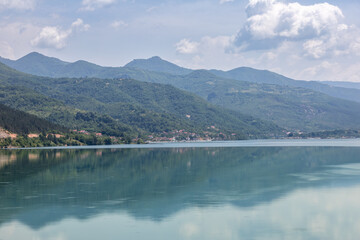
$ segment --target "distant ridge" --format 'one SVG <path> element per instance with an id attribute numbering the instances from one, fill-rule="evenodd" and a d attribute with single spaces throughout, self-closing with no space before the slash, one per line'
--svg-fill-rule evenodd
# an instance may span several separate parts
<path id="1" fill-rule="evenodd" d="M 333 84 L 330 82 L 305 81 L 301 80 L 295 80 L 273 72 L 266 70 L 259 70 L 247 67 L 239 67 L 241 68 L 236 68 L 229 71 L 211 70 L 209 71 L 217 76 L 225 78 L 233 79 L 241 81 L 245 81 L 257 83 L 275 84 L 277 85 L 284 86 L 297 87 L 314 90 L 331 96 L 347 100 L 353 101 L 360 102 L 360 93 L 359 89 L 354 89 L 346 87 L 346 84 L 342 84 L 342 82 L 340 82 Z"/>
<path id="2" fill-rule="evenodd" d="M 159 71 L 165 68 L 157 68 L 158 71 L 151 71 L 144 69 L 146 64 L 138 64 L 139 63 L 151 63 L 152 67 L 154 62 L 160 62 L 160 65 L 169 63 L 158 57 L 148 59 L 138 60 L 137 68 L 129 67 L 103 67 L 84 61 L 69 63 L 45 74 L 43 76 L 79 78 L 87 77 L 88 82 L 94 81 L 89 78 L 113 79 L 115 84 L 120 79 L 134 79 L 144 82 L 167 84 L 191 92 L 216 105 L 264 120 L 272 122 L 279 126 L 292 131 L 304 131 L 308 132 L 339 129 L 360 129 L 360 124 L 358 120 L 360 116 L 360 90 L 347 88 L 335 87 L 319 82 L 315 82 L 294 80 L 273 72 L 245 67 L 237 68 L 229 71 L 211 70 L 192 70 L 187 74 L 177 75 Z M 39 61 L 31 63 L 28 73 L 39 75 L 41 68 L 37 65 L 46 66 Z M 169 64 L 177 69 L 182 68 L 170 63 Z M 174 101 L 173 97 L 169 95 L 169 100 Z M 89 108 L 96 105 L 88 103 Z M 130 62 L 127 66 L 136 65 Z M 39 55 L 44 59 L 49 57 Z M 78 85 L 73 89 L 78 90 Z"/>
<path id="3" fill-rule="evenodd" d="M 35 52 L 33 52 L 17 60 L 11 60 L 0 57 L 1 62 L 19 71 L 39 76 L 54 77 L 75 77 L 79 78 L 84 77 L 111 78 L 131 78 L 143 81 L 163 83 L 172 84 L 168 81 L 176 76 L 182 76 L 190 74 L 193 70 L 184 68 L 155 56 L 148 59 L 136 59 L 127 64 L 123 67 L 104 67 L 82 60 L 72 63 L 67 62 Z M 267 70 L 262 70 L 246 67 L 240 67 L 228 71 L 214 70 L 203 70 L 211 73 L 218 77 L 242 81 L 258 83 L 274 84 L 282 86 L 299 87 L 313 90 L 335 97 L 352 101 L 360 102 L 360 89 L 354 84 L 349 84 L 345 82 L 324 82 L 295 80 Z"/>
<path id="4" fill-rule="evenodd" d="M 37 75 L 46 76 L 54 72 L 68 64 L 68 63 L 52 57 L 48 57 L 36 52 L 33 52 L 9 64 L 8 65 L 13 68 L 19 70 L 23 72 L 30 73 L 35 69 L 36 69 L 36 71 Z"/>
<path id="5" fill-rule="evenodd" d="M 323 82 L 331 86 L 346 88 L 359 89 L 360 89 L 360 82 L 342 82 L 328 81 Z"/>
<path id="6" fill-rule="evenodd" d="M 181 67 L 178 66 L 172 63 L 162 59 L 157 56 L 155 56 L 148 59 L 136 59 L 125 65 L 124 67 L 136 68 L 146 70 L 158 72 L 162 72 L 177 75 L 183 75 L 188 74 L 192 72 L 192 70 Z"/>

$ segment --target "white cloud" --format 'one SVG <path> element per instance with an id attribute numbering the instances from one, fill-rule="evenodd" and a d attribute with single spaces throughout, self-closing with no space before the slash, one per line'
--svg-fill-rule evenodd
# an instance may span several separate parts
<path id="1" fill-rule="evenodd" d="M 90 11 L 94 11 L 95 9 L 103 7 L 107 5 L 111 5 L 111 4 L 115 3 L 115 0 L 83 0 L 82 2 L 83 8 L 81 8 L 81 10 Z"/>
<path id="2" fill-rule="evenodd" d="M 226 41 L 224 47 L 224 51 L 231 53 L 258 50 L 266 51 L 279 48 L 284 42 L 297 42 L 301 43 L 300 48 L 303 50 L 301 55 L 310 58 L 318 59 L 331 56 L 336 56 L 350 52 L 350 46 L 358 53 L 360 44 L 354 44 L 354 37 L 360 36 L 360 32 L 354 27 L 350 27 L 342 22 L 344 17 L 342 11 L 336 6 L 326 3 L 304 6 L 296 2 L 292 3 L 284 3 L 277 0 L 249 0 L 246 11 L 248 17 L 244 25 L 236 37 L 227 37 L 233 39 L 233 43 Z M 207 41 L 191 42 L 186 39 L 181 40 L 176 46 L 177 52 L 189 54 L 196 53 L 198 48 L 205 43 L 210 41 L 209 37 Z"/>
<path id="3" fill-rule="evenodd" d="M 72 32 L 68 30 L 66 31 L 62 31 L 57 27 L 53 27 L 47 26 L 42 29 L 40 33 L 36 38 L 31 41 L 32 45 L 35 46 L 43 48 L 55 48 L 60 49 L 64 47 L 65 47 L 66 43 L 65 43 L 67 38 L 68 38 L 71 33 Z"/>
<path id="4" fill-rule="evenodd" d="M 309 40 L 304 43 L 303 46 L 307 56 L 309 56 L 318 59 L 322 57 L 326 54 L 326 47 L 324 43 L 324 41 L 317 39 L 311 39 L 313 40 Z"/>
<path id="5" fill-rule="evenodd" d="M 176 46 L 176 50 L 178 53 L 187 54 L 192 54 L 197 52 L 198 50 L 199 43 L 190 41 L 189 39 L 183 39 L 177 43 Z"/>
<path id="6" fill-rule="evenodd" d="M 176 46 L 177 53 L 184 53 L 177 60 L 178 64 L 192 68 L 216 68 L 229 69 L 241 66 L 246 66 L 271 70 L 295 79 L 314 80 L 325 80 L 360 81 L 359 59 L 360 55 L 360 30 L 357 26 L 345 24 L 345 19 L 341 9 L 336 6 L 326 3 L 305 6 L 296 2 L 290 3 L 278 0 L 249 0 L 246 10 L 247 19 L 239 32 L 235 35 L 208 37 L 203 37 L 196 41 L 185 39 L 181 40 Z"/>
<path id="7" fill-rule="evenodd" d="M 23 10 L 34 9 L 35 5 L 35 0 L 0 0 L 0 10 L 3 9 L 18 9 Z"/>
<path id="8" fill-rule="evenodd" d="M 219 36 L 215 37 L 205 36 L 199 41 L 191 41 L 188 39 L 183 39 L 176 44 L 176 50 L 178 53 L 185 54 L 200 54 L 202 55 L 209 54 L 212 52 L 220 51 L 224 53 L 232 44 L 234 40 L 234 37 L 230 36 Z"/>
<path id="9" fill-rule="evenodd" d="M 75 30 L 86 31 L 90 28 L 90 25 L 88 24 L 84 24 L 83 20 L 79 18 L 77 20 L 73 22 L 71 26 L 71 30 Z"/>
<path id="10" fill-rule="evenodd" d="M 233 2 L 235 0 L 220 0 L 219 3 L 222 4 L 230 2 Z"/>
<path id="11" fill-rule="evenodd" d="M 342 21 L 344 17 L 342 11 L 336 6 L 326 3 L 317 4 L 306 6 L 300 4 L 296 2 L 292 3 L 283 3 L 276 0 L 250 0 L 246 8 L 246 12 L 248 17 L 244 26 L 238 34 L 234 43 L 243 50 L 269 49 L 278 47 L 281 42 L 286 41 L 298 41 L 311 40 L 305 45 L 308 49 L 319 44 L 321 40 L 313 40 L 325 36 L 328 38 L 338 33 L 347 27 Z M 316 51 L 324 51 L 317 48 Z"/>
<path id="12" fill-rule="evenodd" d="M 129 25 L 125 22 L 120 20 L 121 21 L 115 21 L 110 24 L 111 27 L 115 29 L 119 29 L 121 27 L 126 27 Z"/>
<path id="13" fill-rule="evenodd" d="M 60 49 L 65 47 L 67 39 L 75 32 L 78 31 L 87 31 L 90 27 L 90 25 L 86 24 L 84 24 L 82 19 L 78 19 L 72 23 L 70 28 L 66 30 L 62 30 L 60 27 L 48 26 L 42 28 L 38 36 L 34 38 L 31 42 L 32 45 L 35 46 L 42 48 L 53 48 Z"/>
<path id="14" fill-rule="evenodd" d="M 345 25 L 346 27 L 342 26 L 335 30 L 330 34 L 314 38 L 307 40 L 305 40 L 303 44 L 304 56 L 310 57 L 316 59 L 335 57 L 343 55 L 359 55 L 360 37 L 360 31 L 357 27 L 353 26 L 349 27 Z"/>

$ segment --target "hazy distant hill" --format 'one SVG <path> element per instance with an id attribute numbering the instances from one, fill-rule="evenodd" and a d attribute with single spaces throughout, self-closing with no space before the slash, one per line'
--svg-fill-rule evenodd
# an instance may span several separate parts
<path id="1" fill-rule="evenodd" d="M 326 82 L 308 81 L 294 80 L 273 72 L 245 67 L 240 67 L 228 71 L 214 70 L 210 70 L 208 71 L 219 77 L 225 78 L 258 83 L 276 84 L 282 86 L 288 86 L 305 88 L 320 92 L 335 97 L 353 101 L 360 102 L 360 85 L 343 82 Z M 134 67 L 140 69 L 153 71 L 173 74 L 176 75 L 183 75 L 191 73 L 194 70 L 183 68 L 157 57 L 155 57 L 148 59 L 138 59 L 131 62 L 124 67 Z"/>
<path id="2" fill-rule="evenodd" d="M 331 86 L 347 88 L 354 89 L 360 89 L 360 83 L 358 82 L 342 82 L 328 81 L 323 82 Z"/>
<path id="3" fill-rule="evenodd" d="M 152 71 L 168 73 L 176 75 L 183 75 L 188 74 L 192 72 L 192 70 L 180 67 L 174 64 L 164 60 L 159 57 L 156 57 L 158 56 L 147 59 L 136 59 L 125 65 L 124 67 L 135 68 Z"/>
<path id="4" fill-rule="evenodd" d="M 281 129 L 274 124 L 261 121 L 240 113 L 223 109 L 213 106 L 197 96 L 177 89 L 169 85 L 146 83 L 128 79 L 101 79 L 89 78 L 75 79 L 66 78 L 54 79 L 29 75 L 18 72 L 0 64 L 0 82 L 7 87 L 2 96 L 0 93 L 0 101 L 17 107 L 27 111 L 32 111 L 41 105 L 35 113 L 41 115 L 41 108 L 46 110 L 45 117 L 54 121 L 64 118 L 64 114 L 60 111 L 55 114 L 52 110 L 62 106 L 66 109 L 70 107 L 69 112 L 77 118 L 91 120 L 93 115 L 84 113 L 80 115 L 74 109 L 80 109 L 110 116 L 118 122 L 148 132 L 156 132 L 169 131 L 177 129 L 185 129 L 197 132 L 207 131 L 208 127 L 215 126 L 226 134 L 235 133 L 237 137 L 258 136 L 264 137 L 271 134 L 280 134 Z M 23 102 L 19 103 L 29 92 L 34 98 L 26 100 L 31 106 Z M 49 103 L 58 101 L 61 103 L 56 106 L 49 106 Z M 37 101 L 41 96 L 52 99 L 48 101 L 43 100 Z M 105 117 L 102 121 L 107 121 Z"/>
<path id="5" fill-rule="evenodd" d="M 360 128 L 358 120 L 360 116 L 360 104 L 335 98 L 330 96 L 349 99 L 358 99 L 360 90 L 334 87 L 316 82 L 296 81 L 268 71 L 262 71 L 249 68 L 239 68 L 226 72 L 214 70 L 200 70 L 192 71 L 186 75 L 173 75 L 168 73 L 143 70 L 156 61 L 167 65 L 167 62 L 155 57 L 155 60 L 136 61 L 136 68 L 118 67 L 103 67 L 83 61 L 69 63 L 53 72 L 48 73 L 49 76 L 63 77 L 93 77 L 114 79 L 118 78 L 125 79 L 136 79 L 141 81 L 168 84 L 195 93 L 208 101 L 217 105 L 266 120 L 271 121 L 280 126 L 290 130 L 315 131 L 337 129 Z M 97 104 L 86 104 L 86 110 L 93 110 Z M 33 63 L 32 73 L 37 73 L 37 64 Z M 111 113 L 111 109 L 100 108 L 107 114 Z M 48 57 L 41 55 L 44 63 Z M 94 97 L 87 102 L 95 102 Z M 151 69 L 156 69 L 154 64 Z M 74 90 L 68 89 L 69 93 Z M 326 91 L 327 95 L 322 93 Z"/>
<path id="6" fill-rule="evenodd" d="M 277 85 L 284 86 L 299 87 L 309 89 L 323 93 L 334 97 L 341 98 L 347 100 L 353 101 L 360 102 L 360 90 L 354 89 L 345 88 L 340 83 L 337 88 L 336 85 L 329 85 L 325 83 L 313 81 L 308 81 L 294 80 L 281 75 L 276 73 L 265 70 L 257 70 L 252 68 L 243 67 L 224 72 L 226 71 L 210 70 L 213 74 L 220 77 L 252 82 L 259 83 L 275 84 Z"/>
<path id="7" fill-rule="evenodd" d="M 48 57 L 38 53 L 34 52 L 14 61 L 0 57 L 0 61 L 6 65 L 21 72 L 22 72 L 38 76 L 51 77 L 59 78 L 60 77 L 69 77 L 82 78 L 86 77 L 107 78 L 132 78 L 143 81 L 149 81 L 153 78 L 162 78 L 166 79 L 167 76 L 160 72 L 154 72 L 137 68 L 113 67 L 104 67 L 85 61 L 80 60 L 73 63 L 65 62 L 55 58 Z"/>
<path id="8" fill-rule="evenodd" d="M 132 61 L 123 67 L 104 67 L 91 63 L 82 60 L 72 63 L 65 62 L 55 58 L 48 57 L 38 53 L 34 52 L 14 61 L 8 59 L 0 58 L 1 62 L 17 70 L 39 76 L 58 77 L 85 77 L 108 78 L 131 78 L 143 81 L 166 83 L 167 79 L 175 77 L 172 75 L 185 75 L 191 73 L 193 70 L 180 67 L 174 64 L 164 60 L 159 57 L 154 57 L 147 59 L 137 59 Z M 339 83 L 323 82 L 294 80 L 273 72 L 245 67 L 240 67 L 229 71 L 213 70 L 207 70 L 218 77 L 250 82 L 273 84 L 284 86 L 299 87 L 313 90 L 335 97 L 352 101 L 360 102 L 360 89 L 349 89 L 349 84 L 338 82 Z"/>
<path id="9" fill-rule="evenodd" d="M 58 69 L 63 67 L 68 64 L 68 63 L 55 58 L 50 57 L 46 57 L 43 55 L 36 52 L 33 52 L 15 61 L 0 59 L 0 61 L 12 68 L 13 68 L 20 71 L 28 73 L 33 73 L 35 70 L 37 75 L 43 76 L 47 76 L 52 73 L 58 71 Z"/>

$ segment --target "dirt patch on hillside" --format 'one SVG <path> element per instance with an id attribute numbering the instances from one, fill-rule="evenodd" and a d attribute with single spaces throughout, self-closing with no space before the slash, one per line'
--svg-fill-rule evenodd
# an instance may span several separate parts
<path id="1" fill-rule="evenodd" d="M 14 134 L 7 131 L 2 128 L 0 128 L 0 139 L 4 138 L 8 138 L 8 137 L 12 138 L 16 138 L 17 136 L 17 134 Z"/>
<path id="2" fill-rule="evenodd" d="M 1 127 L 0 130 L 0 138 L 6 138 L 10 137 L 9 133 L 3 129 Z"/>

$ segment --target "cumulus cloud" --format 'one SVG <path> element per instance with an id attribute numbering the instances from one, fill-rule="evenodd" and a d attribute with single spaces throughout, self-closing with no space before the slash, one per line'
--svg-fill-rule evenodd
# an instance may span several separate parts
<path id="1" fill-rule="evenodd" d="M 0 10 L 3 9 L 17 9 L 24 10 L 33 9 L 35 6 L 35 0 L 0 0 Z"/>
<path id="2" fill-rule="evenodd" d="M 285 3 L 274 0 L 250 0 L 246 8 L 247 18 L 246 22 L 244 26 L 237 35 L 235 41 L 235 45 L 244 51 L 250 50 L 269 49 L 278 47 L 283 41 L 306 41 L 303 46 L 307 56 L 318 58 L 326 55 L 328 50 L 334 46 L 327 39 L 331 41 L 348 29 L 348 26 L 342 23 L 344 17 L 342 11 L 336 6 L 326 3 L 317 4 L 306 6 L 300 4 L 296 2 L 292 3 Z"/>
<path id="3" fill-rule="evenodd" d="M 359 44 L 354 44 L 354 36 L 360 36 L 359 31 L 354 27 L 349 26 L 343 23 L 344 16 L 341 10 L 336 6 L 326 3 L 317 4 L 305 6 L 296 2 L 290 3 L 286 3 L 275 0 L 250 0 L 246 8 L 247 19 L 244 25 L 241 29 L 235 36 L 228 36 L 234 40 L 224 47 L 224 51 L 231 52 L 242 52 L 256 50 L 262 50 L 266 51 L 279 48 L 284 42 L 295 42 L 299 43 L 302 50 L 302 55 L 306 57 L 318 59 L 333 55 L 336 56 L 350 52 L 349 45 L 355 50 L 359 48 Z M 188 54 L 195 53 L 202 43 L 191 42 L 187 39 L 183 39 L 176 45 L 178 53 L 184 53 Z M 222 0 L 223 3 L 228 0 Z"/>
<path id="4" fill-rule="evenodd" d="M 301 56 L 314 59 L 320 59 L 348 54 L 352 54 L 359 51 L 360 41 L 360 31 L 357 27 L 344 24 L 344 16 L 341 9 L 336 6 L 326 3 L 315 4 L 306 6 L 296 2 L 290 3 L 286 3 L 275 0 L 250 0 L 246 8 L 247 19 L 244 25 L 236 36 L 231 50 L 243 52 L 256 50 L 267 51 L 277 49 L 287 42 L 297 43 L 297 47 L 302 49 Z"/>
<path id="5" fill-rule="evenodd" d="M 31 41 L 32 45 L 35 46 L 43 48 L 55 48 L 60 49 L 64 47 L 65 47 L 66 43 L 65 42 L 68 37 L 71 33 L 71 31 L 63 31 L 57 27 L 53 27 L 47 26 L 42 29 L 40 33 L 36 38 Z"/>
<path id="6" fill-rule="evenodd" d="M 115 3 L 115 0 L 83 0 L 82 3 L 83 7 L 82 10 L 89 11 L 94 11 L 95 9 L 103 7 L 107 5 L 111 5 L 111 4 Z"/>
<path id="7" fill-rule="evenodd" d="M 177 64 L 195 68 L 219 68 L 228 69 L 243 66 L 266 69 L 277 72 L 296 79 L 315 80 L 325 80 L 360 81 L 359 61 L 360 53 L 360 27 L 346 23 L 344 15 L 339 7 L 326 3 L 309 5 L 305 6 L 298 2 L 293 2 L 277 0 L 249 0 L 246 10 L 247 18 L 240 30 L 233 35 L 223 36 L 209 36 L 194 40 L 183 39 L 176 44 L 176 51 L 183 54 Z"/>
<path id="8" fill-rule="evenodd" d="M 65 47 L 67 39 L 75 32 L 78 31 L 87 31 L 90 27 L 90 25 L 84 23 L 82 19 L 78 19 L 72 23 L 70 28 L 66 30 L 63 30 L 59 27 L 55 26 L 47 26 L 41 29 L 41 30 L 38 36 L 31 41 L 31 45 L 39 47 L 44 48 L 53 48 L 60 49 Z"/>
<path id="9" fill-rule="evenodd" d="M 347 26 L 338 29 L 331 34 L 314 38 L 312 39 L 306 40 L 303 44 L 304 55 L 311 58 L 318 59 L 332 57 L 337 57 L 343 55 L 359 55 L 360 36 L 360 32 L 358 28 L 354 26 L 348 27 Z"/>
<path id="10" fill-rule="evenodd" d="M 183 39 L 177 43 L 176 46 L 176 50 L 178 53 L 187 54 L 192 54 L 197 52 L 198 50 L 199 43 L 190 41 L 189 39 Z"/>

